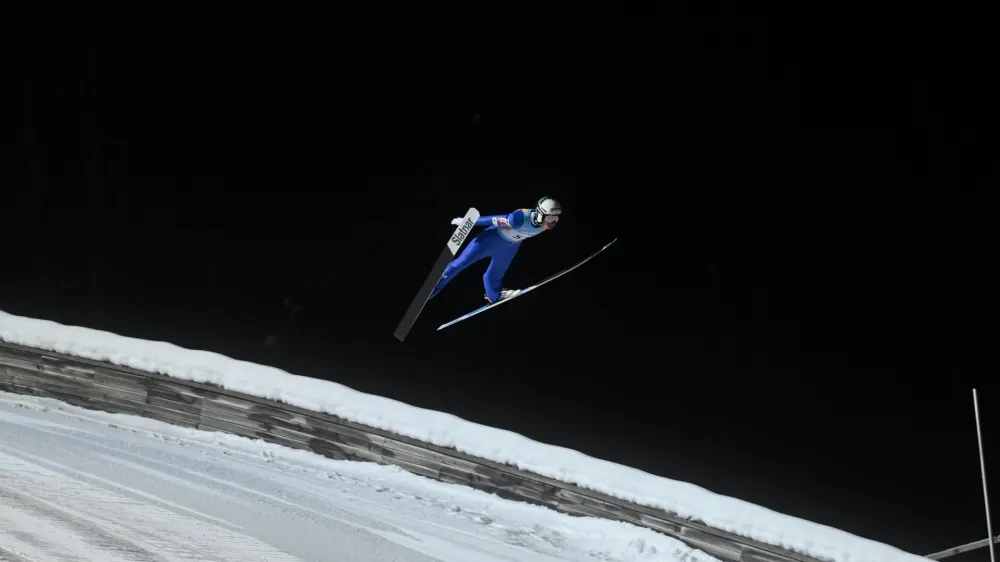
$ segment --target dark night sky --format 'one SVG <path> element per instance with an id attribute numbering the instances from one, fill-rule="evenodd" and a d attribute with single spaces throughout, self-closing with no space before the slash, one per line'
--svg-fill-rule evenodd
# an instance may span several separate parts
<path id="1" fill-rule="evenodd" d="M 988 463 L 998 467 L 995 371 L 985 352 L 984 293 L 995 250 L 987 241 L 985 190 L 994 175 L 995 91 L 985 27 L 862 17 L 838 22 L 802 13 L 795 18 L 691 17 L 678 10 L 580 22 L 517 14 L 413 14 L 410 29 L 317 12 L 141 12 L 113 2 L 94 12 L 19 13 L 20 103 L 9 104 L 18 142 L 6 151 L 4 276 L 0 280 L 0 310 L 224 353 L 501 427 L 925 554 L 986 537 L 970 388 L 981 388 Z M 492 215 L 531 205 L 544 194 L 560 198 L 566 210 L 558 229 L 526 243 L 507 275 L 506 287 L 523 287 L 577 261 L 616 236 L 619 244 L 575 272 L 528 296 L 439 333 L 433 328 L 481 304 L 483 261 L 429 304 L 405 344 L 391 334 L 453 228 L 448 222 L 471 206 Z M 953 561 L 987 560 L 984 549 Z"/>

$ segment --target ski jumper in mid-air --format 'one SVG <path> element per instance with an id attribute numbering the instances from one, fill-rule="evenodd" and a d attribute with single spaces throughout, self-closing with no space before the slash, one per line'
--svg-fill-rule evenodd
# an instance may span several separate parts
<path id="1" fill-rule="evenodd" d="M 513 291 L 502 289 L 503 277 L 519 248 L 522 241 L 554 228 L 559 219 L 562 209 L 558 201 L 548 197 L 542 197 L 534 209 L 519 209 L 507 215 L 484 216 L 477 219 L 476 226 L 489 226 L 471 241 L 457 258 L 448 265 L 429 299 L 437 295 L 453 278 L 470 265 L 488 257 L 492 259 L 483 277 L 487 301 L 493 303 L 508 297 Z M 451 222 L 455 225 L 462 224 L 464 219 L 458 217 Z"/>

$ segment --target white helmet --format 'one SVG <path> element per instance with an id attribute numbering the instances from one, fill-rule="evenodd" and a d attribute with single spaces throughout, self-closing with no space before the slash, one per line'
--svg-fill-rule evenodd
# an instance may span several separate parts
<path id="1" fill-rule="evenodd" d="M 532 223 L 536 226 L 544 225 L 549 228 L 553 228 L 558 221 L 562 211 L 561 204 L 555 199 L 548 197 L 543 197 L 538 202 L 535 209 L 532 212 Z"/>

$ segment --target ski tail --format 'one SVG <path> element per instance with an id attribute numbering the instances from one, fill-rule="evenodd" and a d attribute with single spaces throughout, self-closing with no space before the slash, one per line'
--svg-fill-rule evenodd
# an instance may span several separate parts
<path id="1" fill-rule="evenodd" d="M 473 207 L 467 211 L 462 223 L 456 229 L 439 256 L 426 279 L 395 330 L 394 335 L 400 342 L 404 341 L 419 316 L 445 269 L 457 253 L 473 228 L 480 215 L 477 209 Z"/>

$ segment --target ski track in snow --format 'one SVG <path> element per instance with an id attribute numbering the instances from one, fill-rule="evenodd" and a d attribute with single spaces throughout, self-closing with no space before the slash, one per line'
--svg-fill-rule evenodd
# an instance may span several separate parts
<path id="1" fill-rule="evenodd" d="M 317 455 L 227 434 L 186 429 L 139 417 L 89 411 L 52 400 L 0 392 L 0 562 L 177 561 L 443 561 L 467 562 L 630 561 L 709 562 L 716 559 L 665 536 L 625 523 L 567 516 L 541 507 L 509 501 L 471 488 L 433 481 L 390 466 L 327 459 Z"/>

